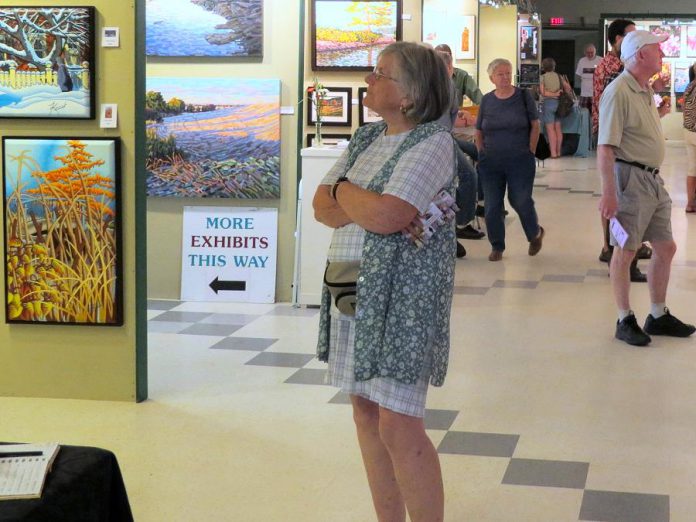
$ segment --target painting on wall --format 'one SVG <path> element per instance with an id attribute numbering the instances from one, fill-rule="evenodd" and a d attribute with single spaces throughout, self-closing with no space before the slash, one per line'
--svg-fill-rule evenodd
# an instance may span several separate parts
<path id="1" fill-rule="evenodd" d="M 686 56 L 692 58 L 696 58 L 696 25 L 688 25 L 687 28 L 687 43 Z"/>
<path id="2" fill-rule="evenodd" d="M 311 38 L 312 70 L 338 71 L 343 70 L 368 71 L 375 67 L 378 55 L 388 44 L 401 40 L 402 28 L 401 12 L 402 8 L 401 0 L 376 1 L 372 0 L 312 0 L 312 31 Z"/>
<path id="3" fill-rule="evenodd" d="M 120 209 L 120 142 L 114 138 L 49 138 L 3 137 L 3 195 L 6 297 L 5 302 L 5 318 L 7 323 L 18 323 L 115 326 L 123 324 Z"/>
<path id="4" fill-rule="evenodd" d="M 180 56 L 259 57 L 263 56 L 263 0 L 148 0 L 146 6 L 146 53 L 150 56 Z"/>
<path id="5" fill-rule="evenodd" d="M 518 85 L 521 87 L 525 87 L 538 86 L 540 81 L 540 68 L 538 64 L 520 64 L 520 73 Z"/>
<path id="6" fill-rule="evenodd" d="M 0 10 L 0 118 L 13 118 L 93 119 L 95 102 L 94 95 L 94 40 L 95 12 L 93 7 L 14 7 L 2 6 Z"/>
<path id="7" fill-rule="evenodd" d="M 352 88 L 332 87 L 326 87 L 327 93 L 322 100 L 321 109 L 322 123 L 326 125 L 347 126 L 352 126 Z M 308 89 L 307 94 L 307 125 L 314 125 L 317 121 L 317 116 L 315 98 L 315 94 L 312 90 Z"/>
<path id="8" fill-rule="evenodd" d="M 674 93 L 683 93 L 686 89 L 689 83 L 689 70 L 690 64 L 686 62 L 675 63 L 674 72 Z"/>
<path id="9" fill-rule="evenodd" d="M 476 27 L 476 16 L 462 16 L 458 18 L 462 21 L 457 31 L 457 43 L 454 49 L 455 55 L 455 59 L 460 60 L 471 59 L 475 59 Z"/>
<path id="10" fill-rule="evenodd" d="M 674 58 L 680 56 L 681 46 L 681 25 L 650 25 L 649 29 L 653 34 L 660 35 L 666 34 L 670 37 L 666 41 L 660 44 L 660 47 L 666 58 Z"/>
<path id="11" fill-rule="evenodd" d="M 381 121 L 382 117 L 376 112 L 368 107 L 364 106 L 364 99 L 367 93 L 367 88 L 361 87 L 358 89 L 359 109 L 359 125 L 361 126 L 367 123 Z"/>
<path id="12" fill-rule="evenodd" d="M 520 26 L 520 41 L 519 45 L 520 59 L 523 60 L 534 61 L 538 60 L 539 55 L 538 48 L 538 27 L 529 25 Z"/>
<path id="13" fill-rule="evenodd" d="M 274 199 L 280 197 L 280 81 L 272 79 L 251 79 L 176 77 L 149 77 L 147 81 L 146 108 L 145 112 L 147 143 L 147 195 L 154 197 L 212 197 L 250 199 Z"/>

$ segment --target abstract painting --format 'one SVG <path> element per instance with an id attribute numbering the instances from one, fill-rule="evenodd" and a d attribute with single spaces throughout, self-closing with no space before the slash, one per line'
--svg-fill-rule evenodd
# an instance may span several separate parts
<path id="1" fill-rule="evenodd" d="M 686 56 L 692 58 L 696 57 L 696 25 L 688 25 L 687 28 L 687 45 Z"/>
<path id="2" fill-rule="evenodd" d="M 146 6 L 146 53 L 150 56 L 176 56 L 261 57 L 263 53 L 263 0 L 148 0 Z"/>
<path id="3" fill-rule="evenodd" d="M 677 25 L 650 25 L 649 29 L 653 34 L 660 35 L 666 34 L 670 37 L 666 41 L 660 44 L 660 47 L 665 56 L 669 58 L 679 57 L 681 49 L 681 26 Z"/>
<path id="4" fill-rule="evenodd" d="M 456 45 L 454 49 L 455 55 L 455 59 L 460 60 L 471 59 L 475 59 L 476 31 L 476 16 L 461 16 L 459 19 L 460 24 L 457 28 L 457 38 Z"/>
<path id="5" fill-rule="evenodd" d="M 95 13 L 93 7 L 6 7 L 0 7 L 0 117 L 17 118 L 94 119 L 94 35 Z"/>
<path id="6" fill-rule="evenodd" d="M 375 67 L 378 55 L 387 45 L 401 39 L 401 0 L 378 1 L 372 0 L 312 0 L 312 70 L 338 71 L 343 70 L 368 71 Z"/>
<path id="7" fill-rule="evenodd" d="M 147 81 L 146 108 L 145 112 L 147 140 L 147 194 L 156 197 L 212 197 L 250 199 L 280 198 L 280 81 L 271 79 L 243 79 L 187 77 L 149 77 Z"/>
<path id="8" fill-rule="evenodd" d="M 8 323 L 56 324 L 117 326 L 123 323 L 119 178 L 120 174 L 120 145 L 117 138 L 46 138 L 4 137 L 3 142 L 3 190 L 5 274 L 6 285 L 5 318 Z"/>

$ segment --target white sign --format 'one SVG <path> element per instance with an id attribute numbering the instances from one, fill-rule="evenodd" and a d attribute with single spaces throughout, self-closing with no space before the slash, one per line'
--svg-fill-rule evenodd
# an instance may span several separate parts
<path id="1" fill-rule="evenodd" d="M 102 30 L 102 47 L 120 47 L 120 31 L 118 27 L 104 27 Z"/>
<path id="2" fill-rule="evenodd" d="M 118 107 L 117 104 L 106 104 L 101 104 L 100 128 L 117 128 L 118 117 L 117 112 Z"/>
<path id="3" fill-rule="evenodd" d="M 275 289 L 277 250 L 277 209 L 214 207 L 197 207 L 185 206 L 184 211 L 182 250 L 181 300 L 199 301 L 274 303 L 275 299 Z"/>

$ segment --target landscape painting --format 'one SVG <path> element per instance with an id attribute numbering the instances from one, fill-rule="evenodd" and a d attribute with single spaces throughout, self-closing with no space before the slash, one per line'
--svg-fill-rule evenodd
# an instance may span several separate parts
<path id="1" fill-rule="evenodd" d="M 343 70 L 370 71 L 375 67 L 378 55 L 387 45 L 401 39 L 401 0 L 382 1 L 366 0 L 312 0 L 312 70 L 338 71 Z"/>
<path id="2" fill-rule="evenodd" d="M 0 117 L 13 118 L 94 119 L 94 7 L 9 7 L 0 7 Z"/>
<path id="3" fill-rule="evenodd" d="M 251 79 L 175 77 L 149 77 L 147 81 L 146 107 L 147 157 L 147 195 L 153 197 L 211 197 L 249 199 L 274 199 L 280 197 L 280 81 L 271 79 Z"/>
<path id="4" fill-rule="evenodd" d="M 119 181 L 119 140 L 110 138 L 46 138 L 4 137 L 3 142 L 3 194 L 6 296 L 5 318 L 7 323 L 59 324 L 116 326 L 123 323 Z"/>
<path id="5" fill-rule="evenodd" d="M 146 0 L 146 53 L 150 56 L 178 56 L 259 57 L 263 56 L 263 0 Z"/>

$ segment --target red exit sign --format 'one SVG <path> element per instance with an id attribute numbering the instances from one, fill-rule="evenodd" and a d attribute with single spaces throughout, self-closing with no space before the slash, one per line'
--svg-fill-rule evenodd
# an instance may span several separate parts
<path id="1" fill-rule="evenodd" d="M 551 17 L 550 20 L 550 25 L 554 26 L 563 25 L 564 25 L 565 21 L 564 17 Z"/>

